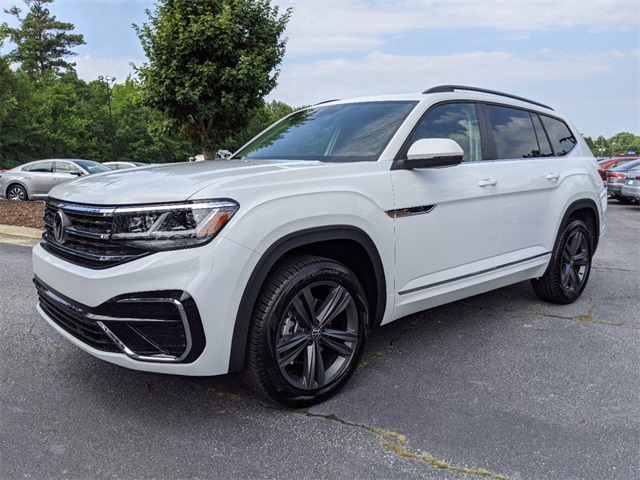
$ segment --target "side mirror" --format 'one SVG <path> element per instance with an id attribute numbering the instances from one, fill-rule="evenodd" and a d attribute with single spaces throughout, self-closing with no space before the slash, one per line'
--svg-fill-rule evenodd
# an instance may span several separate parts
<path id="1" fill-rule="evenodd" d="M 425 168 L 435 168 L 455 166 L 461 163 L 464 152 L 457 142 L 451 139 L 435 138 L 419 139 L 411 145 L 407 154 L 407 159 L 395 160 L 390 170 Z"/>

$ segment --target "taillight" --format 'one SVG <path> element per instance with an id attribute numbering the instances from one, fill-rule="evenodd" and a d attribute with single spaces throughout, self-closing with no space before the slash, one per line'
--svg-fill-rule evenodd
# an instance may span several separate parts
<path id="1" fill-rule="evenodd" d="M 607 178 L 625 178 L 625 174 L 623 173 L 609 173 L 611 174 L 607 174 Z"/>
<path id="2" fill-rule="evenodd" d="M 635 178 L 635 180 L 640 180 L 640 175 L 637 175 Z"/>

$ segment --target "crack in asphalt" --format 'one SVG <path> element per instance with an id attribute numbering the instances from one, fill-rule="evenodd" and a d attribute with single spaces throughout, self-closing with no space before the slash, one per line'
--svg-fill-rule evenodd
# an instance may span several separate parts
<path id="1" fill-rule="evenodd" d="M 31 325 L 27 330 L 27 334 L 31 337 L 38 343 L 47 347 L 49 347 L 55 351 L 59 351 L 61 347 L 60 346 L 59 344 L 45 340 L 36 335 L 33 330 L 35 327 L 35 325 Z"/>
<path id="2" fill-rule="evenodd" d="M 636 269 L 631 270 L 629 269 L 613 267 L 592 267 L 592 271 L 596 270 L 609 271 L 619 272 L 632 273 L 637 273 Z"/>
<path id="3" fill-rule="evenodd" d="M 375 434 L 378 438 L 382 446 L 389 449 L 399 456 L 423 462 L 434 468 L 442 469 L 466 475 L 472 475 L 479 476 L 496 480 L 509 480 L 509 478 L 503 475 L 493 473 L 483 469 L 479 469 L 462 467 L 458 467 L 436 458 L 426 453 L 417 453 L 413 452 L 408 449 L 408 440 L 404 435 L 388 430 L 382 429 L 361 423 L 350 422 L 341 418 L 334 414 L 324 414 L 314 413 L 306 409 L 297 412 L 307 417 L 316 418 L 322 418 L 326 420 L 334 421 L 346 426 L 360 428 Z"/>
<path id="4" fill-rule="evenodd" d="M 308 408 L 304 409 L 292 409 L 272 404 L 263 403 L 260 398 L 227 392 L 222 392 L 209 387 L 208 391 L 217 399 L 229 401 L 233 403 L 252 402 L 265 409 L 288 413 L 310 418 L 318 418 L 338 423 L 344 426 L 365 430 L 377 436 L 382 446 L 390 450 L 398 456 L 422 462 L 433 468 L 441 469 L 465 475 L 472 475 L 497 480 L 511 480 L 506 476 L 490 472 L 484 469 L 460 467 L 438 459 L 424 452 L 416 453 L 409 450 L 408 446 L 409 442 L 405 435 L 389 430 L 383 429 L 362 423 L 351 422 L 341 418 L 334 414 L 324 414 L 311 412 Z M 217 410 L 215 414 L 226 414 L 227 410 Z M 403 334 L 410 330 L 411 325 Z"/>
<path id="5" fill-rule="evenodd" d="M 392 353 L 395 348 L 395 343 L 399 340 L 416 326 L 418 319 L 416 318 L 410 323 L 408 327 L 403 330 L 397 337 L 390 341 L 386 347 L 371 354 L 364 360 L 360 362 L 356 369 L 356 374 L 361 370 L 365 368 L 374 360 L 387 354 Z"/>
<path id="6" fill-rule="evenodd" d="M 620 322 L 615 322 L 607 320 L 601 320 L 593 318 L 594 305 L 591 306 L 587 314 L 583 315 L 577 315 L 571 317 L 535 311 L 497 307 L 487 307 L 465 303 L 461 303 L 460 305 L 467 308 L 500 312 L 516 313 L 531 316 L 540 316 L 564 320 L 568 320 L 588 323 L 619 327 L 635 329 L 640 329 L 640 324 L 636 324 Z"/>

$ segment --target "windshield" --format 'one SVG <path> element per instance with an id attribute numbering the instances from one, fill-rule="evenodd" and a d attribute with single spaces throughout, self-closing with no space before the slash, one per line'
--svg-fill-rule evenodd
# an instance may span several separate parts
<path id="1" fill-rule="evenodd" d="M 321 106 L 296 112 L 275 125 L 237 153 L 233 158 L 256 159 L 281 159 L 314 160 L 334 162 L 372 161 L 377 159 L 398 128 L 417 102 L 398 101 L 394 102 L 370 102 L 328 106 Z"/>
<path id="2" fill-rule="evenodd" d="M 113 171 L 109 167 L 93 161 L 87 160 L 74 160 L 74 164 L 75 163 L 91 174 L 106 172 Z"/>

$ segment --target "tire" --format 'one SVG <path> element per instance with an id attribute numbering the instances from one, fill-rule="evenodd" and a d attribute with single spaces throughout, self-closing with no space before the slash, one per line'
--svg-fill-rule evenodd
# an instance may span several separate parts
<path id="1" fill-rule="evenodd" d="M 569 221 L 556 240 L 549 265 L 544 275 L 537 279 L 532 280 L 533 289 L 537 296 L 543 300 L 559 304 L 569 304 L 578 299 L 586 286 L 590 274 L 593 251 L 593 235 L 582 220 L 573 219 Z"/>
<path id="2" fill-rule="evenodd" d="M 13 184 L 8 187 L 6 194 L 7 199 L 17 201 L 24 201 L 28 200 L 28 196 L 26 190 L 21 185 Z"/>
<path id="3" fill-rule="evenodd" d="M 365 342 L 368 322 L 368 309 L 365 293 L 358 279 L 346 266 L 324 257 L 297 256 L 285 260 L 267 278 L 255 305 L 250 327 L 247 351 L 246 374 L 253 387 L 263 396 L 289 407 L 299 408 L 313 405 L 326 399 L 338 392 L 353 374 L 361 358 Z"/>

